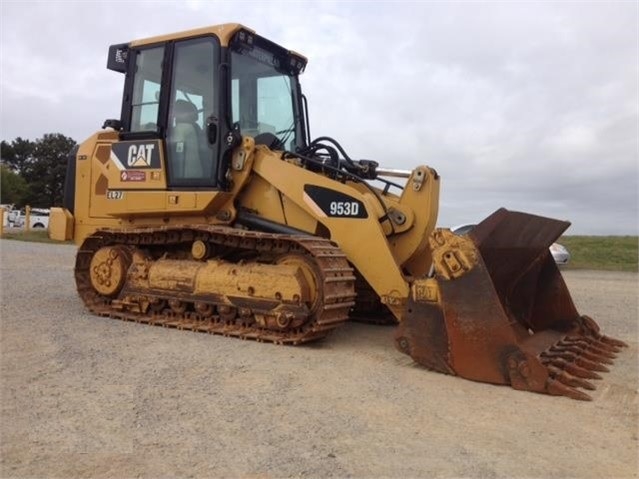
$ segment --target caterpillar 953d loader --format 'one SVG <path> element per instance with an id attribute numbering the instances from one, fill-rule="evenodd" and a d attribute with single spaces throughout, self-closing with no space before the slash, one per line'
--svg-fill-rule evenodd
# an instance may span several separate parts
<path id="1" fill-rule="evenodd" d="M 51 237 L 63 240 L 73 238 L 79 247 L 74 271 L 78 292 L 88 309 L 95 314 L 140 322 L 285 344 L 299 344 L 320 339 L 351 317 L 382 319 L 385 313 L 397 322 L 396 347 L 429 369 L 524 390 L 589 399 L 581 389 L 595 389 L 589 379 L 596 378 L 624 344 L 600 334 L 595 321 L 577 312 L 548 248 L 570 223 L 501 209 L 479 224 L 469 237 L 455 236 L 447 229 L 436 229 L 440 178 L 434 169 L 420 165 L 410 172 L 380 168 L 377 162 L 351 159 L 337 141 L 327 137 L 310 138 L 306 100 L 297 79 L 307 65 L 305 57 L 281 47 L 239 24 L 226 24 L 110 46 L 107 68 L 125 74 L 121 114 L 70 153 L 64 207 L 52 210 Z"/>

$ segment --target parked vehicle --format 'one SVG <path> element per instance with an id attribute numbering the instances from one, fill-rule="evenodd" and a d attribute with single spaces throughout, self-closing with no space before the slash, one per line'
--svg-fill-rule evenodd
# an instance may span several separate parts
<path id="1" fill-rule="evenodd" d="M 558 243 L 552 243 L 549 248 L 555 262 L 559 265 L 566 265 L 570 260 L 570 254 L 566 247 Z M 450 229 L 452 232 L 458 235 L 467 235 L 477 224 L 463 224 Z"/>
<path id="2" fill-rule="evenodd" d="M 11 204 L 4 204 L 0 205 L 4 210 L 2 220 L 4 228 L 5 227 L 10 226 L 9 217 L 9 216 L 13 210 L 14 206 Z"/>
<path id="3" fill-rule="evenodd" d="M 20 217 L 21 213 L 22 212 L 18 209 L 12 209 L 9 213 L 7 217 L 7 221 L 8 221 L 10 227 L 15 227 L 19 217 Z"/>
<path id="4" fill-rule="evenodd" d="M 48 228 L 49 222 L 49 217 L 50 211 L 47 209 L 39 209 L 33 208 L 30 212 L 30 228 Z M 24 211 L 20 211 L 19 215 L 15 221 L 15 226 L 21 228 L 25 227 L 26 215 Z"/>
<path id="5" fill-rule="evenodd" d="M 13 204 L 5 204 L 0 205 L 3 209 L 4 207 L 3 227 L 16 227 L 18 219 L 22 213 L 24 216 L 24 210 L 21 211 L 18 207 L 17 209 Z"/>
<path id="6" fill-rule="evenodd" d="M 566 265 L 570 260 L 570 254 L 566 247 L 558 243 L 553 243 L 549 248 L 552 255 L 555 261 L 559 265 Z"/>

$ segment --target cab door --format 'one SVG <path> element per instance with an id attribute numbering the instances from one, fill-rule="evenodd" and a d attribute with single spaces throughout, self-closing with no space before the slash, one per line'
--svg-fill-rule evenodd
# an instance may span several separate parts
<path id="1" fill-rule="evenodd" d="M 208 35 L 200 37 L 131 49 L 122 115 L 124 130 L 120 137 L 124 141 L 144 141 L 158 139 L 164 142 L 162 167 L 166 177 L 166 186 L 170 189 L 180 188 L 216 187 L 219 150 L 216 134 L 210 134 L 209 124 L 217 125 L 220 94 L 218 68 L 220 61 L 220 46 L 217 37 Z M 211 132 L 216 133 L 217 127 Z"/>
<path id="2" fill-rule="evenodd" d="M 97 193 L 92 200 L 92 216 L 131 216 L 166 213 L 170 214 L 201 214 L 217 192 L 218 146 L 217 136 L 209 133 L 209 122 L 216 126 L 220 92 L 218 88 L 218 67 L 220 60 L 219 39 L 211 35 L 130 49 L 122 112 L 122 128 L 118 141 L 97 146 L 93 159 L 92 180 Z"/>
<path id="3" fill-rule="evenodd" d="M 171 79 L 168 100 L 168 118 L 166 132 L 168 185 L 175 187 L 179 186 L 194 187 L 202 186 L 215 187 L 218 162 L 218 145 L 214 138 L 209 138 L 209 124 L 217 125 L 219 89 L 218 83 L 219 45 L 214 37 L 209 36 L 175 42 L 173 46 Z"/>

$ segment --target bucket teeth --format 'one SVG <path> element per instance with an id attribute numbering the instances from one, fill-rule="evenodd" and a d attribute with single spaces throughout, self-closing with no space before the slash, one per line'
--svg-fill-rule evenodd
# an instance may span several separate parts
<path id="1" fill-rule="evenodd" d="M 583 368 L 593 371 L 608 372 L 609 370 L 603 364 L 613 364 L 614 354 L 608 350 L 603 350 L 597 346 L 598 341 L 590 338 L 583 337 L 579 338 L 566 338 L 558 342 L 545 351 L 541 353 L 541 359 L 546 358 L 555 359 L 559 358 L 565 360 Z"/>
<path id="2" fill-rule="evenodd" d="M 596 347 L 607 350 L 613 353 L 617 353 L 621 351 L 621 349 L 628 346 L 625 342 L 597 333 L 596 336 L 567 336 L 563 341 L 572 342 L 582 342 L 584 341 Z"/>
<path id="3" fill-rule="evenodd" d="M 553 395 L 560 395 L 580 400 L 592 400 L 591 396 L 578 389 L 595 390 L 595 385 L 588 380 L 602 378 L 596 371 L 608 373 L 608 368 L 603 364 L 613 364 L 613 360 L 623 347 L 627 346 L 624 342 L 604 336 L 599 333 L 595 323 L 585 316 L 585 325 L 590 325 L 585 332 L 577 336 L 566 336 L 539 354 L 539 358 L 546 368 L 549 374 L 546 384 L 546 392 Z"/>
<path id="4" fill-rule="evenodd" d="M 557 344 L 560 346 L 575 346 L 582 347 L 585 351 L 589 352 L 606 357 L 610 359 L 614 359 L 617 357 L 616 354 L 619 351 L 610 347 L 606 345 L 602 346 L 598 341 L 594 340 L 587 340 L 583 338 L 581 339 L 564 339 Z"/>
<path id="5" fill-rule="evenodd" d="M 602 343 L 612 346 L 616 346 L 618 348 L 628 347 L 628 346 L 625 342 L 603 335 L 601 335 L 599 339 Z"/>
<path id="6" fill-rule="evenodd" d="M 587 344 L 591 347 L 594 347 L 608 352 L 614 354 L 621 352 L 621 348 L 625 346 L 621 346 L 609 343 L 600 339 L 590 338 L 582 336 L 583 337 L 566 337 L 563 342 L 574 344 Z"/>
<path id="7" fill-rule="evenodd" d="M 546 390 L 549 394 L 565 396 L 578 400 L 591 401 L 592 397 L 587 394 L 572 387 L 568 386 L 562 382 L 558 380 L 550 378 L 547 383 Z"/>
<path id="8" fill-rule="evenodd" d="M 579 387 L 590 390 L 595 390 L 596 388 L 592 383 L 576 376 L 574 376 L 566 371 L 551 365 L 549 365 L 548 370 L 550 373 L 552 378 L 558 380 L 563 383 L 569 386 L 575 387 Z"/>
<path id="9" fill-rule="evenodd" d="M 587 379 L 594 379 L 598 380 L 603 378 L 600 375 L 590 370 L 577 365 L 562 358 L 552 358 L 547 361 L 544 361 L 546 365 L 552 365 L 558 368 L 566 371 L 574 376 Z"/>
<path id="10" fill-rule="evenodd" d="M 564 353 L 564 352 L 573 354 L 577 357 L 581 357 L 589 360 L 595 362 L 606 364 L 614 364 L 608 356 L 598 354 L 588 349 L 590 348 L 584 348 L 574 345 L 563 345 L 559 344 L 551 347 L 550 350 L 552 352 Z"/>
<path id="11" fill-rule="evenodd" d="M 570 351 L 559 351 L 555 350 L 553 351 L 549 350 L 544 352 L 540 355 L 542 359 L 547 358 L 552 360 L 555 359 L 561 359 L 567 362 L 576 364 L 587 369 L 595 371 L 608 372 L 607 368 L 597 362 L 584 357 L 581 354 Z"/>
<path id="12" fill-rule="evenodd" d="M 599 347 L 594 345 L 592 345 L 588 347 L 587 346 L 586 351 L 589 352 L 611 359 L 616 359 L 617 355 L 615 353 L 605 349 Z"/>
<path id="13" fill-rule="evenodd" d="M 578 357 L 578 358 L 574 360 L 574 363 L 579 366 L 589 369 L 593 371 L 605 372 L 609 372 L 608 368 L 596 362 L 582 357 Z"/>
<path id="14" fill-rule="evenodd" d="M 578 357 L 578 355 L 572 352 L 566 351 L 547 350 L 540 354 L 542 358 L 548 358 L 553 359 L 558 358 L 563 359 L 570 362 L 575 361 Z"/>
<path id="15" fill-rule="evenodd" d="M 587 351 L 583 351 L 582 353 L 582 357 L 584 358 L 592 361 L 610 365 L 614 364 L 612 360 L 609 357 L 597 354 Z"/>

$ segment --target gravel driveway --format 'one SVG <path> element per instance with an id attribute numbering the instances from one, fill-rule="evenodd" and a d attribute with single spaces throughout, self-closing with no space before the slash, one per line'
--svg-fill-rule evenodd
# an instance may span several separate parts
<path id="1" fill-rule="evenodd" d="M 76 247 L 1 240 L 0 245 L 1 269 L 1 401 L 0 444 L 2 477 L 368 477 L 592 477 L 636 477 L 638 441 L 638 274 L 567 270 L 565 276 L 579 310 L 596 318 L 606 333 L 630 343 L 593 393 L 594 401 L 585 402 L 528 393 L 428 372 L 393 348 L 393 328 L 350 323 L 322 342 L 304 347 L 286 347 L 118 321 L 89 315 L 76 295 L 72 269 Z"/>

